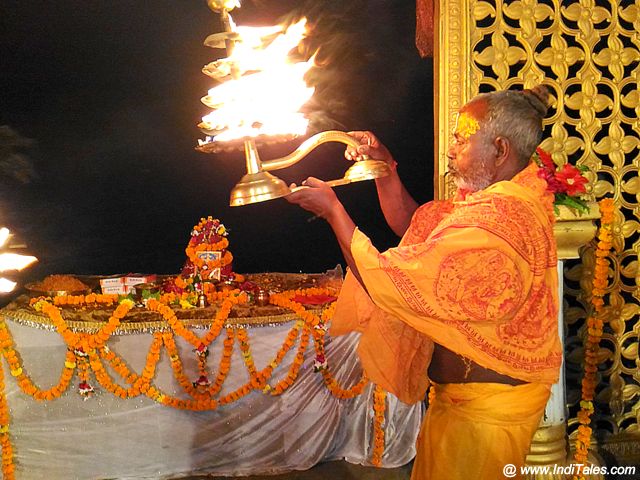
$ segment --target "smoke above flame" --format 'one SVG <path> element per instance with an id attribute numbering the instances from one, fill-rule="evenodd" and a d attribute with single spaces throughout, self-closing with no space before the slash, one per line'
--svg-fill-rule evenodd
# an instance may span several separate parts
<path id="1" fill-rule="evenodd" d="M 307 34 L 305 18 L 287 27 L 281 26 L 253 27 L 237 26 L 231 21 L 231 31 L 209 36 L 205 41 L 206 45 L 216 48 L 232 45 L 230 56 L 205 65 L 203 72 L 221 83 L 211 89 L 201 101 L 213 111 L 205 116 L 199 126 L 207 136 L 206 141 L 200 141 L 200 145 L 213 141 L 228 141 L 246 137 L 285 135 L 301 135 L 306 132 L 309 121 L 299 110 L 313 97 L 314 88 L 306 84 L 305 76 L 314 64 L 313 57 L 305 60 L 296 57 L 297 47 Z"/>

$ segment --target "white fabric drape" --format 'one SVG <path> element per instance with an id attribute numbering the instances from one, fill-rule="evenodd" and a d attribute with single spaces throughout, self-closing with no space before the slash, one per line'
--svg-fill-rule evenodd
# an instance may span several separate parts
<path id="1" fill-rule="evenodd" d="M 145 397 L 123 400 L 103 391 L 92 377 L 90 382 L 97 390 L 94 397 L 84 400 L 77 392 L 78 378 L 60 398 L 49 402 L 38 402 L 21 392 L 4 361 L 6 390 L 11 419 L 10 433 L 14 448 L 17 480 L 38 479 L 168 479 L 200 474 L 231 476 L 280 473 L 286 471 L 307 469 L 320 461 L 344 459 L 352 463 L 370 465 L 372 442 L 373 402 L 372 385 L 368 385 L 362 395 L 350 400 L 337 400 L 324 386 L 321 375 L 313 371 L 314 351 L 310 344 L 298 381 L 281 396 L 275 397 L 255 391 L 238 401 L 209 412 L 187 412 L 160 405 Z M 26 370 L 38 387 L 45 389 L 57 383 L 64 364 L 66 348 L 59 334 L 6 321 Z M 422 417 L 421 404 L 407 406 L 389 395 L 385 429 L 387 441 L 382 466 L 394 467 L 406 464 L 415 456 L 415 442 Z M 329 367 L 344 388 L 360 379 L 361 370 L 355 351 L 358 336 L 353 334 L 332 339 L 326 344 Z M 263 368 L 274 356 L 293 324 L 249 328 L 250 343 L 257 368 Z M 142 371 L 152 337 L 151 333 L 112 337 L 108 343 L 110 348 L 124 358 L 131 369 L 138 373 Z M 154 382 L 163 392 L 180 395 L 181 389 L 174 378 L 167 355 L 163 351 Z M 223 387 L 222 395 L 243 385 L 249 378 L 236 343 L 229 375 Z M 197 378 L 197 366 L 193 348 L 179 338 L 180 355 L 190 379 Z M 222 337 L 210 347 L 208 364 L 215 379 L 222 345 Z M 272 384 L 285 375 L 295 352 L 295 346 L 274 373 Z"/>

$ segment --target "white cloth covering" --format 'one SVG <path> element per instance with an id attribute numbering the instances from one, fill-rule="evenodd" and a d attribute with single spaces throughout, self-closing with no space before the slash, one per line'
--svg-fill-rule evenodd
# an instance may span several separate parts
<path id="1" fill-rule="evenodd" d="M 84 401 L 77 391 L 78 380 L 75 376 L 70 387 L 58 400 L 39 402 L 21 392 L 4 361 L 6 391 L 11 419 L 10 432 L 13 445 L 17 480 L 40 479 L 169 479 L 201 474 L 228 476 L 281 473 L 286 471 L 307 469 L 321 461 L 344 459 L 352 463 L 370 465 L 372 445 L 373 386 L 368 384 L 363 394 L 351 400 L 337 400 L 324 386 L 321 374 L 313 372 L 314 352 L 311 341 L 298 380 L 282 396 L 276 397 L 254 391 L 239 401 L 205 412 L 183 411 L 160 405 L 145 397 L 122 400 L 103 390 L 91 375 L 90 382 L 96 389 L 96 395 Z M 38 387 L 46 389 L 56 384 L 63 368 L 66 348 L 58 333 L 13 323 L 10 319 L 7 323 L 26 371 Z M 422 417 L 421 405 L 406 406 L 389 394 L 385 429 L 387 442 L 383 460 L 383 467 L 396 467 L 407 463 L 415 456 L 415 443 Z M 361 369 L 355 351 L 358 335 L 352 334 L 327 341 L 327 356 L 330 368 L 344 388 L 360 379 Z M 252 352 L 257 368 L 263 368 L 274 356 L 294 323 L 257 327 L 248 330 Z M 133 371 L 141 373 L 152 338 L 152 334 L 131 334 L 110 338 L 108 346 L 125 360 Z M 167 355 L 163 350 L 154 384 L 165 393 L 181 395 L 182 390 L 174 378 Z M 223 395 L 246 383 L 248 375 L 236 342 L 229 375 L 221 391 Z M 197 378 L 196 357 L 187 343 L 178 338 L 181 360 L 190 379 Z M 212 380 L 216 377 L 224 334 L 211 346 L 208 361 Z M 295 345 L 274 373 L 272 384 L 285 375 L 295 353 Z"/>

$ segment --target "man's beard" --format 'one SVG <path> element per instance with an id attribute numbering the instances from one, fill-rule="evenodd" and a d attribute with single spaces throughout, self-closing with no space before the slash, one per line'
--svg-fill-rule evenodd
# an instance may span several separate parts
<path id="1" fill-rule="evenodd" d="M 470 192 L 476 192 L 485 189 L 493 183 L 493 172 L 488 170 L 486 162 L 481 161 L 476 168 L 472 171 L 462 175 L 457 170 L 453 175 L 454 184 L 460 189 Z"/>

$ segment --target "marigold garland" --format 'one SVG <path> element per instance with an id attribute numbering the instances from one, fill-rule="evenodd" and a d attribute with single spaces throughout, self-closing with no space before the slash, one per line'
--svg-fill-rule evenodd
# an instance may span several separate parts
<path id="1" fill-rule="evenodd" d="M 373 426 L 374 438 L 374 446 L 372 456 L 372 464 L 377 467 L 382 466 L 382 458 L 385 446 L 385 436 L 384 425 L 386 405 L 386 391 L 376 384 L 375 386 L 373 395 L 374 399 L 374 422 Z"/>
<path id="2" fill-rule="evenodd" d="M 247 295 L 237 290 L 229 292 L 212 292 L 212 300 L 222 302 L 206 334 L 201 339 L 186 328 L 167 304 L 150 298 L 146 306 L 149 310 L 158 312 L 170 326 L 170 331 L 155 333 L 141 374 L 133 373 L 122 359 L 105 345 L 134 305 L 130 300 L 122 300 L 105 324 L 97 333 L 74 333 L 64 320 L 60 307 L 75 307 L 91 304 L 115 305 L 118 297 L 114 295 L 90 295 L 32 299 L 31 305 L 48 316 L 68 347 L 64 365 L 58 384 L 47 390 L 40 390 L 25 372 L 6 324 L 0 319 L 0 351 L 8 362 L 11 375 L 15 377 L 22 391 L 40 401 L 57 399 L 67 390 L 76 371 L 79 381 L 78 390 L 86 399 L 95 392 L 89 378 L 92 371 L 98 384 L 117 397 L 125 399 L 143 395 L 168 407 L 197 411 L 210 410 L 236 401 L 255 390 L 271 395 L 280 395 L 290 387 L 298 377 L 309 341 L 313 337 L 317 359 L 325 359 L 321 371 L 324 383 L 333 396 L 341 399 L 352 398 L 361 394 L 368 381 L 364 373 L 356 384 L 346 390 L 342 388 L 327 368 L 324 347 L 326 324 L 332 317 L 335 310 L 335 302 L 326 307 L 320 316 L 292 299 L 299 296 L 329 295 L 328 289 L 310 288 L 271 295 L 271 303 L 290 309 L 300 317 L 291 329 L 279 350 L 263 369 L 257 370 L 253 361 L 249 337 L 245 329 L 228 327 L 216 379 L 209 384 L 206 358 L 209 346 L 217 339 L 234 305 L 248 301 Z M 4 387 L 3 369 L 0 364 L 0 442 L 3 462 L 2 469 L 4 478 L 13 478 L 14 467 L 9 434 L 9 416 Z M 176 379 L 191 399 L 181 399 L 162 392 L 152 384 L 163 346 L 167 350 Z M 250 379 L 246 384 L 227 394 L 216 399 L 230 370 L 233 347 L 237 338 Z M 384 451 L 384 412 L 385 392 L 378 388 L 374 397 L 374 464 L 379 465 Z M 194 346 L 198 357 L 200 378 L 194 383 L 186 378 L 175 341 L 176 334 Z M 286 374 L 274 385 L 269 383 L 274 371 L 300 337 L 296 353 Z M 115 381 L 104 366 L 103 360 L 130 386 L 126 388 Z"/>
<path id="3" fill-rule="evenodd" d="M 158 312 L 169 325 L 174 333 L 183 338 L 197 349 L 210 344 L 217 338 L 234 305 L 246 303 L 248 299 L 245 293 L 238 293 L 238 294 L 226 296 L 217 312 L 210 328 L 203 338 L 199 338 L 180 321 L 178 319 L 173 310 L 168 306 L 155 299 L 149 299 L 146 306 L 149 310 Z"/>
<path id="4" fill-rule="evenodd" d="M 332 318 L 335 308 L 335 302 L 323 312 L 322 318 L 307 310 L 299 303 L 295 302 L 291 299 L 297 296 L 316 295 L 326 295 L 329 293 L 327 289 L 313 288 L 303 290 L 293 290 L 270 296 L 270 302 L 276 305 L 293 310 L 300 318 L 304 320 L 308 328 L 311 328 L 313 335 L 317 358 L 326 359 L 324 348 L 324 337 L 326 333 L 324 326 L 328 319 Z M 361 379 L 354 385 L 348 389 L 342 389 L 327 367 L 320 369 L 326 386 L 335 397 L 342 399 L 354 398 L 356 396 L 360 395 L 369 381 L 363 373 Z"/>
<path id="5" fill-rule="evenodd" d="M 2 364 L 0 361 L 0 446 L 2 450 L 2 470 L 3 478 L 13 480 L 14 476 L 15 466 L 13 462 L 13 455 L 12 446 L 9 435 L 9 421 L 10 423 L 8 405 L 5 393 L 4 376 L 4 369 Z M 0 324 L 1 330 L 7 330 L 3 320 Z M 3 346 L 3 352 L 6 352 L 4 345 Z"/>
<path id="6" fill-rule="evenodd" d="M 300 369 L 304 361 L 304 354 L 308 346 L 309 340 L 309 332 L 305 329 L 302 335 L 298 349 L 287 373 L 277 384 L 273 385 L 266 383 L 263 392 L 268 392 L 274 396 L 280 395 L 290 387 L 298 377 Z M 269 364 L 270 371 L 268 376 L 271 377 L 271 372 L 277 367 L 288 352 L 293 347 L 301 329 L 305 324 L 301 321 L 297 321 L 295 325 L 290 331 L 282 346 L 273 359 Z"/>
<path id="7" fill-rule="evenodd" d="M 129 370 L 124 361 L 106 346 L 97 351 L 94 350 L 89 354 L 90 364 L 94 372 L 96 379 L 103 388 L 115 395 L 123 399 L 136 397 L 148 391 L 155 374 L 156 367 L 159 361 L 162 342 L 162 333 L 156 332 L 149 350 L 143 370 L 141 375 L 137 375 Z M 127 389 L 114 382 L 102 364 L 102 359 L 106 360 L 117 374 L 118 373 L 130 386 Z"/>
<path id="8" fill-rule="evenodd" d="M 593 402 L 596 388 L 596 376 L 598 369 L 598 358 L 599 346 L 603 331 L 603 320 L 598 317 L 604 306 L 603 298 L 607 289 L 609 263 L 607 259 L 612 247 L 612 232 L 615 219 L 614 218 L 615 205 L 612 198 L 600 200 L 601 223 L 597 236 L 596 262 L 591 299 L 592 313 L 586 320 L 587 328 L 587 334 L 584 341 L 584 376 L 582 382 L 581 410 L 577 413 L 579 425 L 575 443 L 575 452 L 574 457 L 577 463 L 586 464 L 591 440 L 592 430 L 590 426 L 591 417 L 594 412 Z M 583 475 L 573 476 L 574 480 L 585 480 Z"/>
<path id="9" fill-rule="evenodd" d="M 61 335 L 68 347 L 78 350 L 88 351 L 104 345 L 117 329 L 123 319 L 134 306 L 134 302 L 128 299 L 122 300 L 104 326 L 97 333 L 80 335 L 71 331 L 62 316 L 61 310 L 46 299 L 41 298 L 32 305 L 35 309 L 44 313 L 51 319 L 57 332 Z M 110 296 L 104 299 L 104 303 L 112 303 Z M 99 303 L 97 297 L 90 303 Z M 85 298 L 82 296 L 77 297 L 66 297 L 80 299 Z"/>

